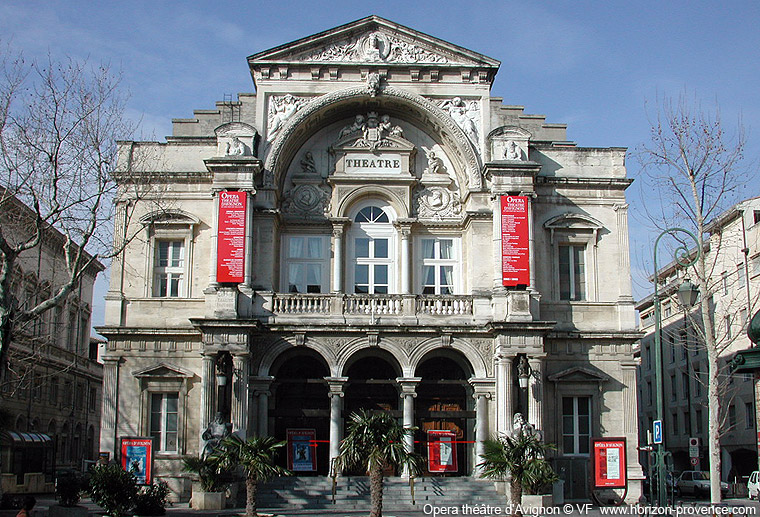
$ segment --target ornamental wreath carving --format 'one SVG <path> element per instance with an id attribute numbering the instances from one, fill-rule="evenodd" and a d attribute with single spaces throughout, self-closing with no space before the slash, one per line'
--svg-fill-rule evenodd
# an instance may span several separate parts
<path id="1" fill-rule="evenodd" d="M 462 211 L 462 206 L 458 194 L 445 187 L 439 186 L 426 186 L 415 191 L 414 198 L 417 214 L 420 219 L 427 219 L 438 220 L 459 217 Z"/>
<path id="2" fill-rule="evenodd" d="M 301 184 L 293 187 L 289 192 L 286 198 L 283 202 L 282 209 L 285 214 L 304 216 L 309 217 L 322 216 L 329 213 L 330 209 L 330 188 L 323 184 Z"/>
<path id="3" fill-rule="evenodd" d="M 299 61 L 337 62 L 374 62 L 397 63 L 450 63 L 449 59 L 442 55 L 403 40 L 397 37 L 387 35 L 381 32 L 373 32 L 369 34 L 353 38 L 344 42 L 327 46 L 300 58 Z"/>

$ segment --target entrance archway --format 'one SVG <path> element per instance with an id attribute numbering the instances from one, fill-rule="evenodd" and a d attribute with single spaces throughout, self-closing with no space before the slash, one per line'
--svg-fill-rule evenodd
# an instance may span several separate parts
<path id="1" fill-rule="evenodd" d="M 317 463 L 317 472 L 297 471 L 297 475 L 327 475 L 329 471 L 329 425 L 330 405 L 325 377 L 329 375 L 329 370 L 323 359 L 315 352 L 305 349 L 284 353 L 274 364 L 271 371 L 275 379 L 272 384 L 273 402 L 269 412 L 274 421 L 274 436 L 280 440 L 286 440 L 290 429 L 315 429 L 316 441 L 312 450 L 316 455 Z M 286 450 L 278 455 L 278 464 L 287 468 L 288 460 Z"/>
<path id="2" fill-rule="evenodd" d="M 415 403 L 415 425 L 418 429 L 415 438 L 415 448 L 424 458 L 428 458 L 428 431 L 451 431 L 454 435 L 456 454 L 456 469 L 445 473 L 427 472 L 428 463 L 424 464 L 426 475 L 468 475 L 472 468 L 472 461 L 469 454 L 473 449 L 472 445 L 475 413 L 472 409 L 470 393 L 471 389 L 468 380 L 472 374 L 465 358 L 453 352 L 441 356 L 439 352 L 434 355 L 430 355 L 420 363 L 416 370 L 415 376 L 422 379 L 416 389 L 417 397 Z"/>

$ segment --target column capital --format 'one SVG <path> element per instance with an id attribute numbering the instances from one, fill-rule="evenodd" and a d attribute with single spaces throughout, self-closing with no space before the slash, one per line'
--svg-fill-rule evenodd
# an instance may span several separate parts
<path id="1" fill-rule="evenodd" d="M 249 385 L 251 390 L 255 396 L 262 395 L 272 395 L 269 391 L 271 384 L 275 378 L 271 376 L 253 376 L 249 378 Z"/>
<path id="2" fill-rule="evenodd" d="M 421 382 L 422 378 L 420 377 L 400 377 L 395 379 L 401 388 L 400 397 L 403 398 L 408 396 L 417 397 L 416 390 L 417 385 Z"/>
<path id="3" fill-rule="evenodd" d="M 495 383 L 493 379 L 483 378 L 477 378 L 473 377 L 468 380 L 473 389 L 473 398 L 476 400 L 483 397 L 489 399 L 493 398 L 493 394 L 495 387 Z"/>
<path id="4" fill-rule="evenodd" d="M 328 219 L 332 225 L 332 230 L 333 236 L 338 237 L 342 236 L 346 229 L 346 226 L 350 224 L 350 219 L 346 217 L 335 217 Z"/>
<path id="5" fill-rule="evenodd" d="M 346 384 L 348 380 L 348 377 L 328 377 L 324 377 L 324 378 L 328 385 L 328 395 L 331 397 L 337 396 L 342 397 L 345 395 L 344 390 Z"/>

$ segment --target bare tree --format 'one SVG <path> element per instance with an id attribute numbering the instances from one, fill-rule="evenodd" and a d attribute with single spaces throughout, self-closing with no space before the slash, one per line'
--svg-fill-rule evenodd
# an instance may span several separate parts
<path id="1" fill-rule="evenodd" d="M 93 66 L 68 60 L 61 63 L 50 58 L 44 63 L 29 62 L 6 47 L 0 50 L 0 382 L 5 376 L 11 343 L 23 327 L 64 302 L 77 289 L 84 274 L 92 274 L 97 263 L 115 256 L 131 236 L 123 235 L 114 241 L 114 219 L 118 212 L 120 220 L 128 221 L 132 204 L 119 203 L 116 176 L 117 139 L 129 138 L 135 129 L 125 116 L 126 97 L 120 89 L 120 77 L 107 66 Z M 45 276 L 49 284 L 31 296 L 20 296 L 18 284 L 19 263 L 45 247 L 47 254 L 58 258 Z M 151 181 L 146 175 L 129 182 L 136 189 L 149 190 Z M 129 175 L 129 170 L 119 170 L 118 175 Z"/>
<path id="2" fill-rule="evenodd" d="M 722 124 L 719 109 L 705 110 L 698 101 L 690 102 L 682 95 L 677 99 L 667 99 L 658 103 L 656 117 L 651 121 L 651 141 L 638 149 L 636 154 L 642 165 L 644 184 L 649 202 L 646 208 L 649 219 L 658 230 L 676 226 L 691 229 L 697 238 L 699 250 L 710 250 L 710 254 L 702 253 L 689 272 L 700 293 L 699 307 L 690 315 L 699 319 L 698 324 L 692 325 L 701 346 L 705 347 L 708 366 L 706 384 L 708 404 L 708 440 L 712 503 L 719 502 L 721 498 L 720 485 L 721 460 L 720 451 L 721 421 L 721 381 L 725 376 L 721 369 L 720 356 L 734 339 L 716 325 L 716 315 L 711 305 L 712 295 L 719 287 L 720 275 L 715 275 L 720 249 L 723 245 L 721 232 L 714 231 L 718 218 L 735 203 L 747 178 L 742 168 L 744 155 L 745 137 L 741 120 L 731 132 Z"/>

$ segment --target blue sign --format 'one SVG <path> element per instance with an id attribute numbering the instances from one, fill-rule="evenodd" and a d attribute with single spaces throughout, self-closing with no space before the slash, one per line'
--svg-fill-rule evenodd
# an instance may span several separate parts
<path id="1" fill-rule="evenodd" d="M 653 444 L 663 444 L 663 435 L 662 420 L 654 420 L 653 425 Z"/>

